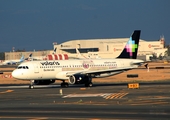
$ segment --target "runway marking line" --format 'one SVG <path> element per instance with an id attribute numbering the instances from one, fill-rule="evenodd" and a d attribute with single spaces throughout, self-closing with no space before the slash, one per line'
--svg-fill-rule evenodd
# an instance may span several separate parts
<path id="1" fill-rule="evenodd" d="M 9 93 L 15 91 L 13 90 L 5 90 L 7 91 L 0 92 L 0 94 Z"/>
<path id="2" fill-rule="evenodd" d="M 67 98 L 80 97 L 102 97 L 106 99 L 118 99 L 122 98 L 128 94 L 129 93 L 100 93 L 96 94 L 69 94 L 62 97 L 63 98 Z"/>
<path id="3" fill-rule="evenodd" d="M 104 93 L 100 93 L 98 94 L 69 94 L 62 97 L 63 98 L 67 98 L 80 97 L 98 97 L 106 95 Z"/>
<path id="4" fill-rule="evenodd" d="M 109 95 L 104 98 L 106 99 L 115 99 L 122 98 L 128 94 L 129 93 L 116 93 Z"/>

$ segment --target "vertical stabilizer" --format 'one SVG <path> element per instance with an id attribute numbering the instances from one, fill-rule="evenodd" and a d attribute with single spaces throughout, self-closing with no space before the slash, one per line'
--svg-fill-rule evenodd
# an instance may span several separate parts
<path id="1" fill-rule="evenodd" d="M 22 55 L 19 62 L 23 62 L 25 59 L 24 60 L 24 55 Z"/>
<path id="2" fill-rule="evenodd" d="M 121 53 L 117 58 L 123 58 L 136 59 L 137 57 L 138 48 L 139 46 L 138 47 L 139 43 L 140 35 L 141 31 L 139 30 L 135 30 L 132 35 L 129 39 L 127 43 L 126 44 L 126 45 Z"/>
<path id="3" fill-rule="evenodd" d="M 57 54 L 56 53 L 57 48 L 56 47 L 53 51 L 53 54 Z"/>

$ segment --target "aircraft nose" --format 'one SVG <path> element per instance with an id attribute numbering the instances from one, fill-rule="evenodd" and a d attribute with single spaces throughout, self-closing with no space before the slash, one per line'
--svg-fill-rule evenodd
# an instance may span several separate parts
<path id="1" fill-rule="evenodd" d="M 14 78 L 18 78 L 18 73 L 15 69 L 12 73 L 12 77 Z"/>

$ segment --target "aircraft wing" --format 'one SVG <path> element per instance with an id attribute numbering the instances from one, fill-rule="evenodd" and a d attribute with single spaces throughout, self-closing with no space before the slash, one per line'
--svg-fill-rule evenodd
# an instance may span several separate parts
<path id="1" fill-rule="evenodd" d="M 71 72 L 67 72 L 67 76 L 69 76 L 79 74 L 101 74 L 105 73 L 112 72 L 124 71 L 133 69 L 133 67 L 125 67 L 127 68 L 123 67 L 121 68 L 117 68 L 102 70 L 91 70 L 81 71 Z"/>

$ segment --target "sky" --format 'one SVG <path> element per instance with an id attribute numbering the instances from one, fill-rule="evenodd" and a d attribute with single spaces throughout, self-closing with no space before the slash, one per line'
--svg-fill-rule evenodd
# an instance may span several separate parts
<path id="1" fill-rule="evenodd" d="M 115 38 L 127 38 L 131 35 L 134 30 L 141 30 L 141 39 L 149 41 L 152 40 L 159 40 L 162 35 L 164 36 L 166 44 L 170 44 L 170 0 L 0 0 L 0 52 L 8 52 L 12 51 L 12 48 L 29 51 L 48 50 L 53 50 L 53 43 L 55 42 L 59 44 L 70 40 L 83 39 L 92 39 Z"/>

